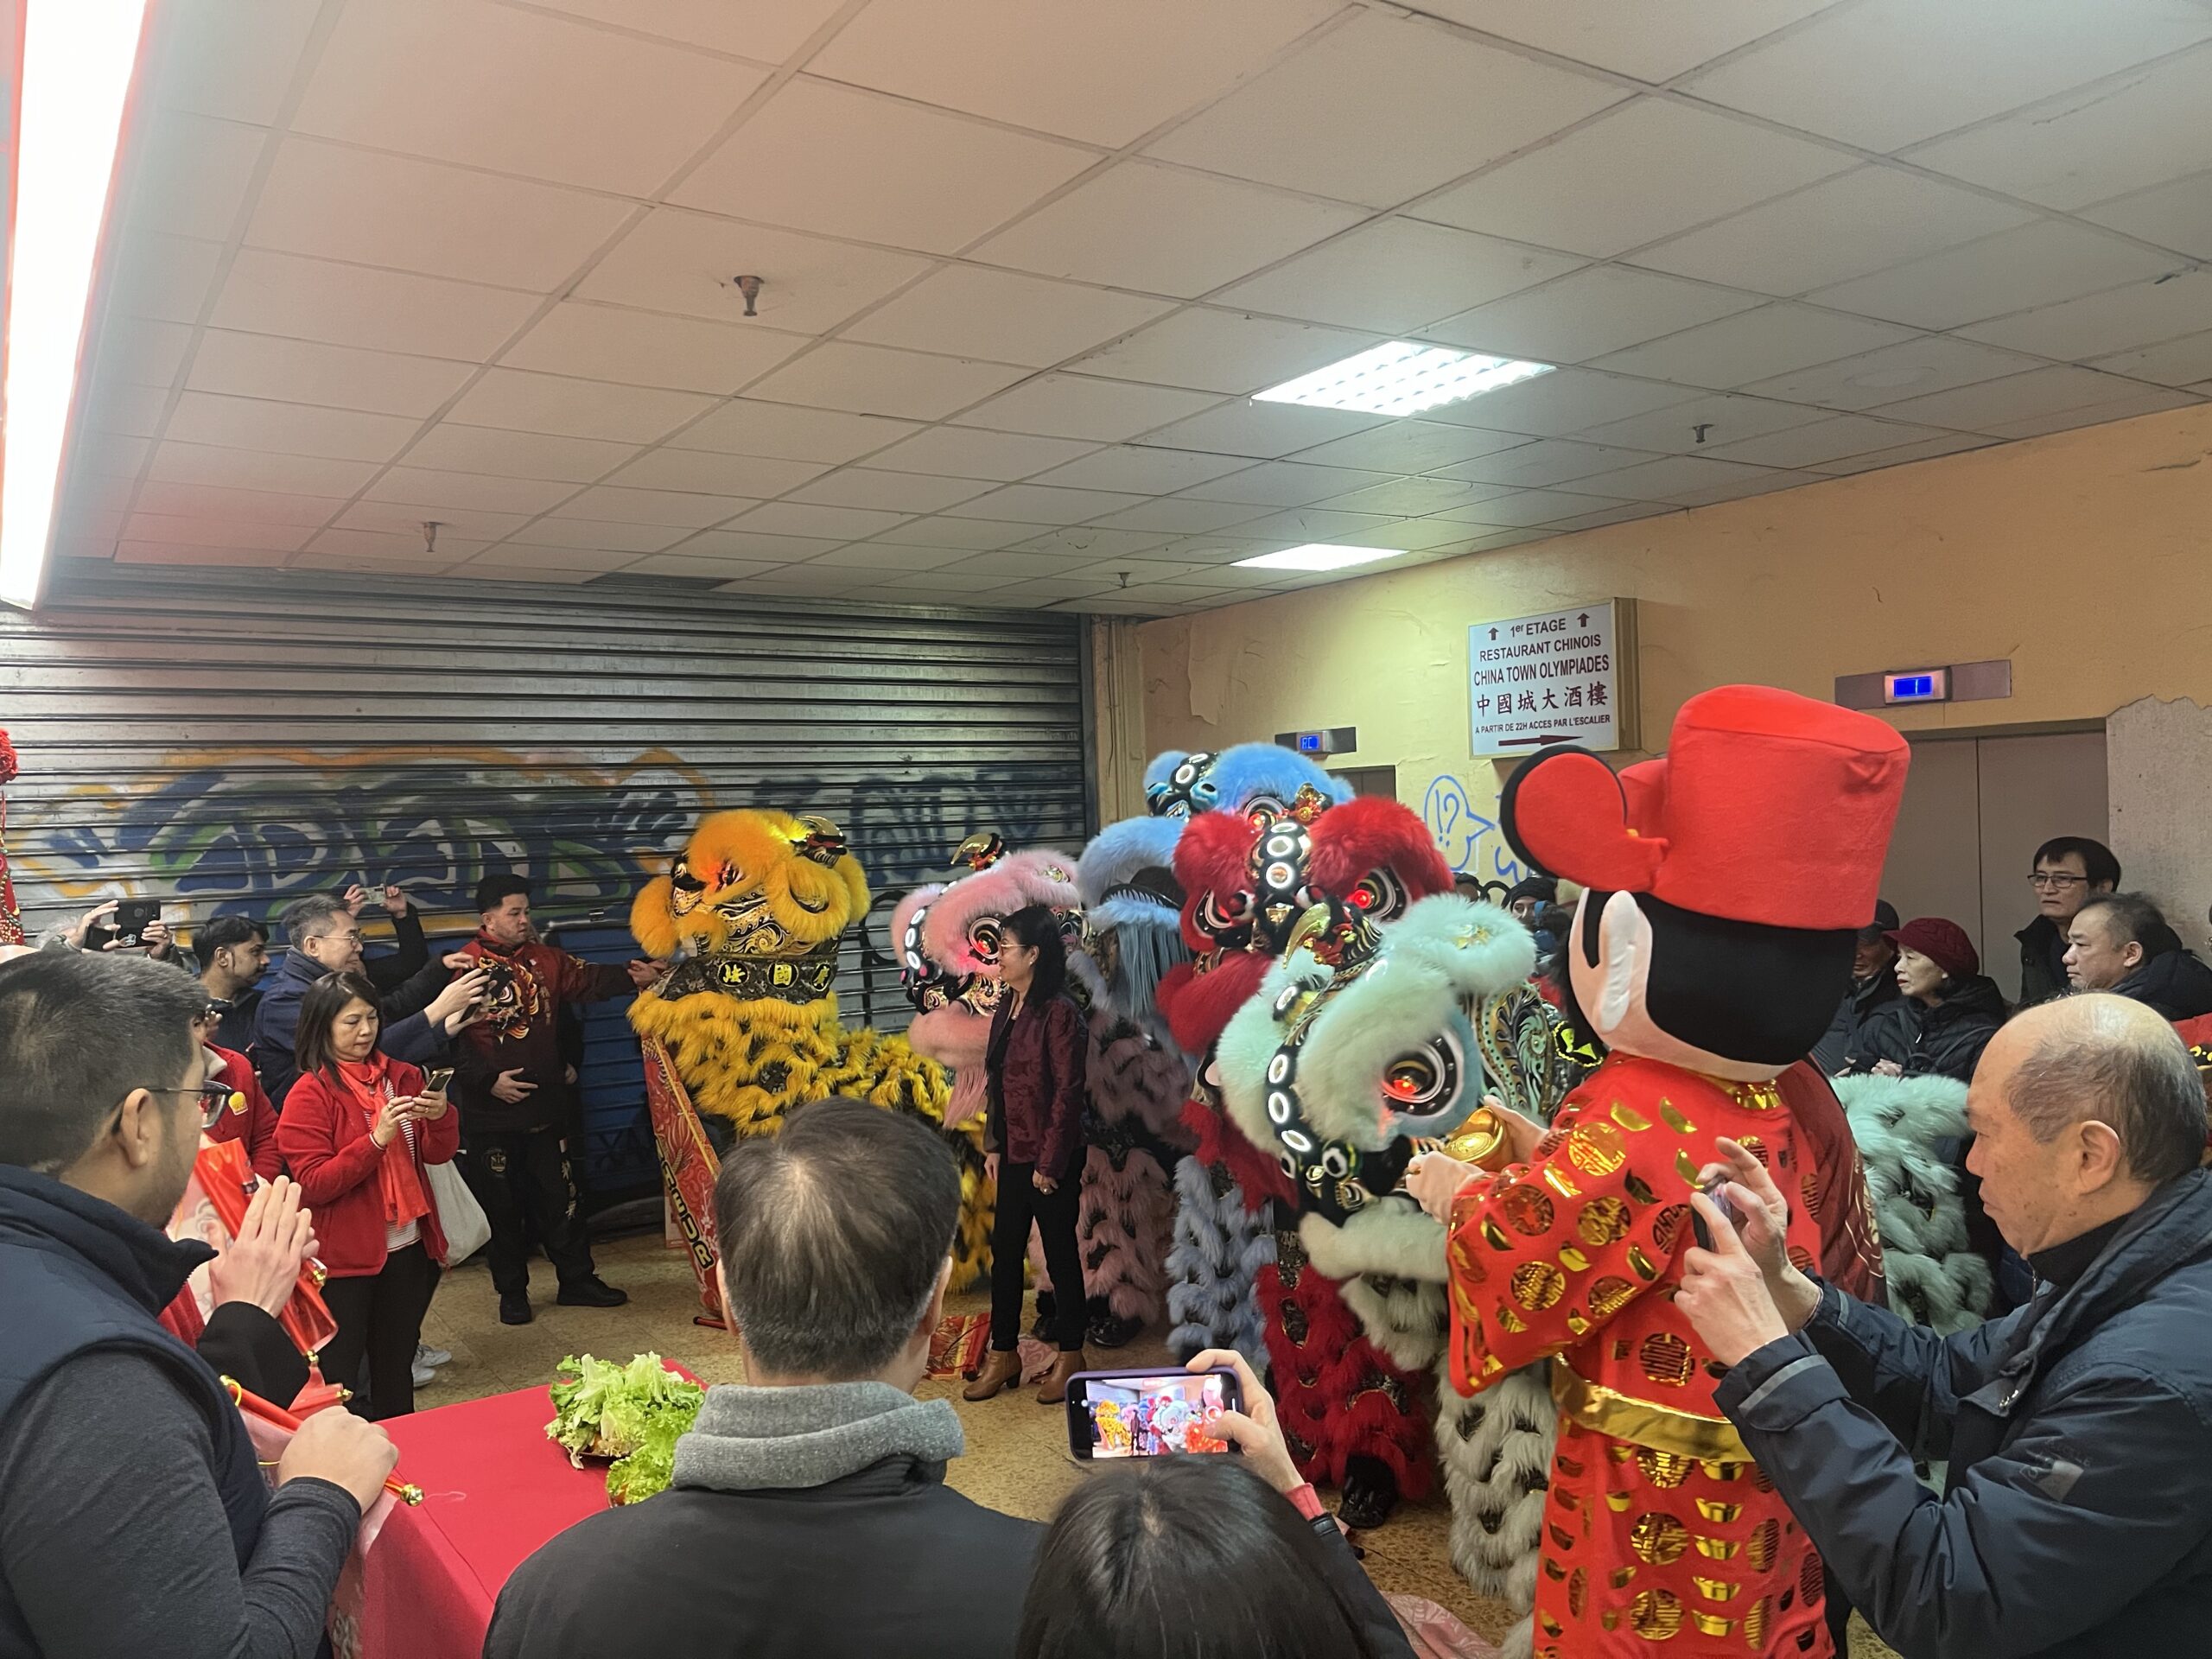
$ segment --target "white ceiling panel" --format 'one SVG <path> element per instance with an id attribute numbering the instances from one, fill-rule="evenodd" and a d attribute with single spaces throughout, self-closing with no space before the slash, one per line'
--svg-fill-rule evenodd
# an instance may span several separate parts
<path id="1" fill-rule="evenodd" d="M 1853 357 L 1912 339 L 1912 331 L 1900 326 L 1794 304 L 1773 304 L 1606 356 L 1596 366 L 1620 372 L 1729 389 L 1840 358 Z"/>
<path id="2" fill-rule="evenodd" d="M 1625 504 L 1622 497 L 1566 491 L 1530 489 L 1495 496 L 1435 515 L 1446 521 L 1468 524 L 1518 528 L 1534 526 L 1617 508 Z"/>
<path id="3" fill-rule="evenodd" d="M 1713 395 L 1586 429 L 1586 435 L 1593 442 L 1632 449 L 1673 453 L 1689 453 L 1808 424 L 1821 418 L 1821 411 L 1798 405 L 1738 395 Z"/>
<path id="4" fill-rule="evenodd" d="M 458 509 L 431 511 L 399 503 L 365 500 L 348 506 L 331 521 L 334 528 L 365 530 L 411 536 L 423 543 L 426 558 L 432 552 L 445 553 L 455 541 L 492 543 L 512 534 L 531 522 L 531 515 L 518 512 L 490 512 Z M 423 525 L 435 522 L 438 526 L 435 550 L 428 546 Z"/>
<path id="5" fill-rule="evenodd" d="M 1586 263 L 1574 257 L 1405 218 L 1389 218 L 1356 230 L 1232 287 L 1217 298 L 1220 303 L 1385 334 L 1408 332 L 1568 272 Z"/>
<path id="6" fill-rule="evenodd" d="M 728 395 L 789 358 L 808 343 L 809 337 L 739 323 L 715 322 L 567 300 L 547 311 L 501 358 L 510 366 L 668 389 Z"/>
<path id="7" fill-rule="evenodd" d="M 671 441 L 673 447 L 782 459 L 842 463 L 882 448 L 920 429 L 915 423 L 834 410 L 770 404 L 740 398 L 724 405 Z"/>
<path id="8" fill-rule="evenodd" d="M 1487 485 L 1529 487 L 1556 485 L 1640 463 L 1653 457 L 1644 452 L 1568 440 L 1545 439 L 1475 459 L 1445 469 L 1443 475 Z"/>
<path id="9" fill-rule="evenodd" d="M 2025 439 L 2086 426 L 2158 413 L 2195 404 L 2197 400 L 2188 394 L 2166 389 L 2139 387 L 2113 401 L 2080 406 L 1994 423 L 1985 429 L 1992 435 L 2003 439 Z"/>
<path id="10" fill-rule="evenodd" d="M 1206 453 L 1135 446 L 1116 446 L 1096 450 L 1084 457 L 1038 474 L 1033 481 L 1049 486 L 1147 494 L 1166 494 L 1237 471 L 1247 464 L 1243 459 Z"/>
<path id="11" fill-rule="evenodd" d="M 531 570 L 533 580 L 540 571 L 549 580 L 571 579 L 563 573 L 595 574 L 627 568 L 636 556 L 628 548 L 572 546 L 555 543 L 530 543 L 518 539 L 494 546 L 475 556 L 465 569 L 473 575 L 480 565 L 496 564 L 505 569 Z"/>
<path id="12" fill-rule="evenodd" d="M 846 0 L 536 0 L 541 9 L 564 12 L 634 31 L 764 62 L 782 62 L 835 16 Z"/>
<path id="13" fill-rule="evenodd" d="M 118 318 L 91 343 L 97 346 L 92 368 L 93 384 L 101 387 L 123 385 L 168 386 L 173 384 L 193 346 L 194 330 L 186 324 L 143 319 Z"/>
<path id="14" fill-rule="evenodd" d="M 210 328 L 201 334 L 186 385 L 197 391 L 418 417 L 429 416 L 452 398 L 474 372 L 469 365 L 452 361 Z"/>
<path id="15" fill-rule="evenodd" d="M 534 522 L 504 545 L 503 554 L 518 562 L 545 549 L 567 548 L 602 551 L 619 551 L 632 555 L 667 550 L 692 533 L 686 527 L 548 517 Z"/>
<path id="16" fill-rule="evenodd" d="M 804 560 L 842 544 L 843 537 L 808 537 L 768 534 L 748 531 L 721 529 L 701 531 L 680 544 L 685 557 L 734 559 L 778 566 Z"/>
<path id="17" fill-rule="evenodd" d="M 1238 525 L 1267 514 L 1268 508 L 1249 504 L 1200 500 L 1185 497 L 1167 497 L 1150 500 L 1139 506 L 1095 520 L 1097 526 L 1182 536 Z"/>
<path id="18" fill-rule="evenodd" d="M 2212 170 L 2082 210 L 2082 217 L 2130 235 L 2203 258 L 2212 259 Z"/>
<path id="19" fill-rule="evenodd" d="M 1194 298 L 1350 227 L 1363 216 L 1361 209 L 1133 158 L 1121 161 L 984 242 L 971 253 L 973 258 L 1044 275 Z"/>
<path id="20" fill-rule="evenodd" d="M 1366 468 L 1400 474 L 1417 474 L 1441 468 L 1529 442 L 1523 435 L 1486 431 L 1474 428 L 1416 419 L 1395 419 L 1346 437 L 1338 438 L 1295 453 L 1295 458 L 1313 464 Z"/>
<path id="21" fill-rule="evenodd" d="M 1034 535 L 1035 526 L 1014 521 L 993 521 L 941 516 L 914 519 L 874 536 L 871 539 L 886 543 L 918 545 L 974 551 L 1001 549 Z"/>
<path id="22" fill-rule="evenodd" d="M 797 536 L 849 541 L 876 534 L 899 524 L 906 515 L 899 512 L 828 505 L 772 502 L 753 509 L 728 527 L 754 534 Z"/>
<path id="23" fill-rule="evenodd" d="M 220 241 L 229 237 L 244 205 L 268 136 L 262 127 L 174 111 L 161 111 L 152 117 L 143 169 L 135 186 L 137 200 L 145 205 L 134 221 L 147 230 Z"/>
<path id="24" fill-rule="evenodd" d="M 1856 410 L 2029 371 L 2039 365 L 2035 359 L 1948 336 L 1923 335 L 1895 344 L 1744 385 L 1742 389 L 1752 394 L 1841 410 Z"/>
<path id="25" fill-rule="evenodd" d="M 1033 484 L 1005 485 L 963 505 L 961 516 L 989 520 L 1012 520 L 1049 525 L 1073 524 L 1137 505 L 1145 498 L 1130 493 L 1059 488 Z"/>
<path id="26" fill-rule="evenodd" d="M 2105 0 L 2086 6 L 2075 0 L 2012 0 L 1996 6 L 1973 0 L 1864 0 L 1863 4 L 1835 6 L 1806 25 L 1691 78 L 1684 88 L 1696 97 L 1886 153 L 2212 37 L 2212 13 L 2188 0 Z"/>
<path id="27" fill-rule="evenodd" d="M 1377 207 L 1394 206 L 1513 152 L 1628 96 L 1618 85 L 1498 49 L 1426 21 L 1370 11 L 1313 41 L 1285 61 L 1148 146 L 1149 154 L 1207 170 Z M 1359 107 L 1362 119 L 1340 125 L 1316 118 L 1317 111 Z"/>
<path id="28" fill-rule="evenodd" d="M 319 532 L 315 529 L 257 521 L 221 522 L 198 517 L 176 517 L 143 512 L 130 514 L 124 527 L 120 539 L 177 545 L 246 548 L 291 551 L 306 545 Z"/>
<path id="29" fill-rule="evenodd" d="M 871 250 L 787 231 L 752 226 L 680 209 L 654 209 L 615 246 L 574 291 L 578 297 L 732 323 L 743 320 L 745 303 L 734 282 L 743 273 L 764 276 L 756 307 L 759 320 L 774 328 L 813 334 L 835 327 L 930 270 L 930 262 L 911 255 Z"/>
<path id="30" fill-rule="evenodd" d="M 422 507 L 534 514 L 547 510 L 575 491 L 576 485 L 565 481 L 496 476 L 409 466 L 391 467 L 380 472 L 363 493 L 365 499 L 409 505 Z M 418 515 L 435 518 L 435 512 Z"/>
<path id="31" fill-rule="evenodd" d="M 143 512 L 174 516 L 187 516 L 232 522 L 251 522 L 317 528 L 332 520 L 346 505 L 342 499 L 281 494 L 260 491 L 149 480 L 137 490 L 137 508 Z"/>
<path id="32" fill-rule="evenodd" d="M 921 420 L 939 420 L 1026 378 L 1030 371 L 1018 366 L 830 340 L 753 383 L 747 390 L 752 398 Z"/>
<path id="33" fill-rule="evenodd" d="M 2063 222 L 2042 221 L 1970 245 L 1949 250 L 1810 295 L 1819 303 L 1934 329 L 1947 329 L 2037 306 L 2049 305 L 2133 281 L 2169 274 L 2178 262 L 2096 230 Z"/>
<path id="34" fill-rule="evenodd" d="M 1457 22 L 1566 57 L 1649 81 L 1668 80 L 1816 12 L 1834 0 L 1704 0 L 1692 7 L 1655 7 L 1642 0 L 1427 0 L 1423 9 Z"/>
<path id="35" fill-rule="evenodd" d="M 1885 417 L 1957 429 L 1994 432 L 2002 425 L 2133 398 L 2147 389 L 2137 383 L 2076 366 L 2053 366 L 1879 406 L 1877 411 Z"/>
<path id="36" fill-rule="evenodd" d="M 1283 403 L 1224 402 L 1206 411 L 1146 435 L 1142 442 L 1170 448 L 1272 459 L 1386 423 L 1383 416 Z"/>
<path id="37" fill-rule="evenodd" d="M 1128 144 L 1161 123 L 1217 96 L 1340 8 L 1339 0 L 1217 0 L 1198 6 L 1184 0 L 1130 0 L 1109 7 L 1017 0 L 876 0 L 808 63 L 810 73 L 1114 149 Z"/>
<path id="38" fill-rule="evenodd" d="M 1014 550 L 1071 560 L 1098 560 L 1111 557 L 1118 564 L 1141 555 L 1153 552 L 1173 538 L 1166 532 L 1142 532 L 1087 524 L 1047 530 L 1014 544 Z"/>
<path id="39" fill-rule="evenodd" d="M 116 544 L 112 556 L 118 564 L 203 565 L 243 568 L 276 568 L 290 564 L 296 556 L 281 550 L 260 550 L 227 546 L 181 545 L 125 540 Z"/>
<path id="40" fill-rule="evenodd" d="M 1398 521 L 1395 515 L 1351 512 L 1324 508 L 1304 507 L 1271 515 L 1237 527 L 1239 535 L 1284 537 L 1296 543 L 1321 541 L 1360 544 L 1363 533 L 1386 529 Z"/>
<path id="41" fill-rule="evenodd" d="M 1768 469 L 1704 456 L 1676 455 L 1609 472 L 1584 481 L 1593 490 L 1601 490 L 1614 497 L 1651 501 L 1665 500 L 1677 495 L 1734 483 L 1750 482 L 1764 475 Z"/>
<path id="42" fill-rule="evenodd" d="M 198 321 L 221 266 L 223 246 L 219 242 L 144 232 L 126 238 L 124 256 L 110 286 L 110 306 L 118 316 L 190 324 Z"/>
<path id="43" fill-rule="evenodd" d="M 1961 330 L 1969 338 L 2060 360 L 2082 361 L 2176 338 L 2212 324 L 2212 272 L 2193 270 L 2166 272 L 2153 279 L 2021 313 Z"/>
<path id="44" fill-rule="evenodd" d="M 2027 209 L 2002 205 L 1964 188 L 1884 168 L 1868 167 L 1817 184 L 1637 252 L 1633 264 L 1788 297 L 2029 222 Z"/>
<path id="45" fill-rule="evenodd" d="M 1184 493 L 1195 499 L 1280 507 L 1307 505 L 1341 494 L 1395 481 L 1390 474 L 1279 461 L 1254 466 L 1187 489 Z M 1404 512 L 1402 508 L 1374 506 L 1364 510 L 1374 512 Z"/>
<path id="46" fill-rule="evenodd" d="M 1677 509 L 1669 504 L 1649 503 L 1630 503 L 1621 506 L 1580 515 L 1555 521 L 1543 528 L 1547 534 L 1560 534 L 1658 516 Z"/>
<path id="47" fill-rule="evenodd" d="M 1719 112 L 1657 98 L 1643 97 L 1607 111 L 1586 125 L 1414 206 L 1414 216 L 1537 245 L 1606 257 L 1732 213 L 1855 167 L 1855 156 Z"/>
<path id="48" fill-rule="evenodd" d="M 785 84 L 674 192 L 671 200 L 730 217 L 929 252 L 953 253 L 995 229 L 1097 162 L 1096 152 L 801 75 Z"/>
<path id="49" fill-rule="evenodd" d="M 213 326 L 342 345 L 480 362 L 488 359 L 537 309 L 539 298 L 525 293 L 252 249 L 237 253 L 211 315 Z"/>
<path id="50" fill-rule="evenodd" d="M 893 444 L 869 458 L 870 467 L 887 470 L 1007 481 L 1026 478 L 1094 451 L 1096 445 L 1085 441 L 1028 435 L 947 426 L 931 427 Z"/>
<path id="51" fill-rule="evenodd" d="M 320 0 L 171 0 L 154 13 L 149 26 L 161 47 L 161 72 L 153 85 L 156 99 L 162 106 L 265 126 L 276 120 L 320 9 Z"/>
<path id="52" fill-rule="evenodd" d="M 773 563 L 696 556 L 687 551 L 644 556 L 622 568 L 624 574 L 710 578 L 725 581 L 766 573 L 781 568 Z"/>
<path id="53" fill-rule="evenodd" d="M 1817 467 L 1858 455 L 1936 439 L 1948 442 L 1955 435 L 1936 432 L 1924 428 L 1858 415 L 1839 415 L 1764 435 L 1715 445 L 1711 451 L 1713 457 L 1783 468 Z"/>
<path id="54" fill-rule="evenodd" d="M 619 486 L 771 499 L 808 482 L 827 470 L 824 463 L 662 448 L 649 450 L 606 479 L 607 484 Z"/>
<path id="55" fill-rule="evenodd" d="M 840 469 L 791 492 L 785 499 L 798 502 L 882 509 L 905 513 L 934 513 L 992 490 L 992 481 L 855 467 Z"/>
<path id="56" fill-rule="evenodd" d="M 413 418 L 187 391 L 180 396 L 166 428 L 166 436 L 181 442 L 339 460 L 379 461 L 391 459 L 413 435 L 421 423 Z"/>
<path id="57" fill-rule="evenodd" d="M 1967 434 L 1952 434 L 1946 436 L 1831 462 L 1814 464 L 1810 469 L 1831 476 L 1842 476 L 1930 459 L 1991 445 L 1994 441 L 1987 437 Z"/>
<path id="58" fill-rule="evenodd" d="M 889 572 L 931 569 L 969 557 L 969 550 L 870 543 L 855 543 L 825 550 L 810 563 Z"/>
<path id="59" fill-rule="evenodd" d="M 1804 485 L 1826 481 L 1827 475 L 1819 473 L 1777 469 L 1758 477 L 1709 486 L 1669 498 L 1674 504 L 1687 507 L 1707 505 L 1769 493 Z"/>
<path id="60" fill-rule="evenodd" d="M 718 524 L 760 505 L 755 500 L 679 491 L 658 490 L 602 485 L 581 492 L 553 511 L 553 518 L 597 519 L 622 523 L 671 525 L 697 530 Z"/>
<path id="61" fill-rule="evenodd" d="M 1575 364 L 1761 305 L 1763 296 L 1616 265 L 1589 267 L 1542 285 L 1451 317 L 1423 331 L 1424 337 L 1491 353 L 1556 364 Z"/>
<path id="62" fill-rule="evenodd" d="M 956 416 L 956 423 L 1046 436 L 1113 442 L 1127 440 L 1219 402 L 1214 395 L 1062 373 L 1039 375 Z"/>
<path id="63" fill-rule="evenodd" d="M 1238 395 L 1261 391 L 1373 347 L 1379 337 L 1205 307 L 1191 306 L 1070 365 L 1080 372 Z"/>
<path id="64" fill-rule="evenodd" d="M 463 423 L 648 444 L 714 407 L 714 400 L 704 396 L 499 368 L 488 369 L 448 411 L 448 418 Z"/>
<path id="65" fill-rule="evenodd" d="M 1166 315 L 1174 306 L 1169 301 L 972 266 L 944 267 L 843 330 L 842 339 L 1045 368 Z"/>
<path id="66" fill-rule="evenodd" d="M 90 399 L 86 419 L 91 430 L 151 438 L 159 435 L 168 407 L 168 391 L 166 387 L 120 385 L 105 388 Z"/>
<path id="67" fill-rule="evenodd" d="M 1598 424 L 1688 401 L 1695 394 L 1691 389 L 1580 368 L 1566 368 L 1459 403 L 1426 411 L 1431 420 L 1458 421 L 1491 429 L 1518 432 L 1532 436 L 1568 436 Z"/>
<path id="68" fill-rule="evenodd" d="M 2212 379 L 2212 330 L 2164 341 L 2141 350 L 2126 353 L 2098 363 L 2095 366 L 2113 374 L 2171 386 L 2195 386 L 2199 380 Z"/>
<path id="69" fill-rule="evenodd" d="M 505 430 L 444 422 L 427 431 L 409 450 L 404 459 L 410 467 L 581 483 L 591 482 L 638 454 L 638 445 L 575 437 Z"/>
<path id="70" fill-rule="evenodd" d="M 1482 484 L 1439 475 L 1396 479 L 1332 496 L 1313 498 L 1315 503 L 1343 511 L 1424 516 L 1464 507 L 1507 492 L 1510 486 Z"/>
<path id="71" fill-rule="evenodd" d="M 374 148 L 635 197 L 652 194 L 709 139 L 767 78 L 764 69 L 487 0 L 380 0 L 344 10 L 293 119 L 295 130 Z"/>

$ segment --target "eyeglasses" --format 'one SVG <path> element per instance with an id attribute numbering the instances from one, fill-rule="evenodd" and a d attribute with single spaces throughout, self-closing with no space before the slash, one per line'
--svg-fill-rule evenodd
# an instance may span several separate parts
<path id="1" fill-rule="evenodd" d="M 2063 890 L 2075 885 L 2087 885 L 2087 876 L 2064 873 L 2038 871 L 2031 874 L 2027 879 L 2032 887 Z"/>

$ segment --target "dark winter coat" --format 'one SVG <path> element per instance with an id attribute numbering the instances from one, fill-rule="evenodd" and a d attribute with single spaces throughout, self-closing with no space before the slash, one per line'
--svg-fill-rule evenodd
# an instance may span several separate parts
<path id="1" fill-rule="evenodd" d="M 328 971 L 302 950 L 292 950 L 261 980 L 262 997 L 256 1016 L 252 1058 L 268 1097 L 280 1113 L 299 1074 L 295 1049 L 297 1020 L 303 995 Z M 379 1050 L 391 1057 L 427 1068 L 439 1061 L 448 1048 L 444 1030 L 433 1026 L 422 1013 L 451 976 L 440 964 L 431 963 L 397 988 L 384 992 L 378 1001 L 385 1020 L 377 1041 Z"/>
<path id="2" fill-rule="evenodd" d="M 482 1019 L 463 1028 L 457 1039 L 455 1094 L 467 1134 L 533 1130 L 569 1126 L 575 1111 L 575 1099 L 563 1049 L 559 1014 L 567 1006 L 635 995 L 636 988 L 624 965 L 588 963 L 547 944 L 533 941 L 509 949 L 480 933 L 462 951 L 495 973 Z M 500 1075 L 512 1069 L 536 1089 L 518 1103 L 501 1101 L 492 1090 Z"/>
<path id="3" fill-rule="evenodd" d="M 1041 1003 L 1025 998 L 1019 1014 L 1009 1016 L 1010 996 L 1002 999 L 995 1009 L 987 1052 L 988 1101 L 987 1144 L 1013 1163 L 1032 1166 L 1052 1179 L 1065 1179 L 1082 1154 L 1082 1122 L 1086 1103 L 1087 1031 L 1084 1016 L 1072 1000 L 1063 995 Z"/>
<path id="4" fill-rule="evenodd" d="M 1820 1070 L 1832 1077 L 1841 1072 L 1858 1047 L 1862 1027 L 1878 1012 L 1903 998 L 1893 972 L 1885 967 L 1864 981 L 1856 981 L 1840 1005 L 1827 1033 L 1815 1047 L 1809 1058 Z"/>
<path id="5" fill-rule="evenodd" d="M 1878 1007 L 1861 1026 L 1856 1050 L 1848 1056 L 1843 1071 L 1847 1075 L 1866 1075 L 1882 1060 L 1894 1061 L 1907 1077 L 1938 1075 L 1969 1083 L 1984 1048 L 2007 1016 L 2002 997 L 1993 980 L 1979 974 L 1955 982 L 1951 993 L 1932 1008 L 1904 995 Z"/>
<path id="6" fill-rule="evenodd" d="M 1733 1368 L 1715 1396 L 1823 1558 L 1830 1576 L 1885 1641 L 1916 1659 L 2133 1659 L 2202 1651 L 2212 1613 L 2212 1173 L 2194 1170 L 2156 1191 L 2069 1287 L 2047 1287 L 2018 1313 L 1948 1338 L 1826 1287 L 1818 1313 L 1802 1332 L 1768 1344 Z M 1948 1460 L 1947 1491 L 1940 1499 L 1918 1481 L 1913 1459 Z"/>
<path id="7" fill-rule="evenodd" d="M 2189 950 L 2179 947 L 2177 939 L 2175 947 L 2149 957 L 2113 989 L 2115 994 L 2143 1003 L 2168 1020 L 2177 1022 L 2212 1014 L 2212 969 Z"/>
<path id="8" fill-rule="evenodd" d="M 2015 935 L 2021 946 L 2022 980 L 2018 1007 L 2024 1009 L 2066 994 L 2071 988 L 2063 960 L 2069 944 L 2065 930 L 2050 918 L 2039 914 Z"/>

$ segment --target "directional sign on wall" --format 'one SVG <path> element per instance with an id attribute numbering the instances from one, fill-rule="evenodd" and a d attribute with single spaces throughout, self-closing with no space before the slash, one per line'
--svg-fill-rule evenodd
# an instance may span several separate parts
<path id="1" fill-rule="evenodd" d="M 1469 629 L 1471 753 L 1476 756 L 1525 754 L 1550 744 L 1571 742 L 1603 752 L 1637 746 L 1634 601 L 1617 599 L 1550 613 L 1478 623 Z"/>

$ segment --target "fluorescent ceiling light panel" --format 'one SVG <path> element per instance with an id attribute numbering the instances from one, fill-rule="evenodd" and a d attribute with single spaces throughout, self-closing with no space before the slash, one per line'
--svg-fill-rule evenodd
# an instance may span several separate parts
<path id="1" fill-rule="evenodd" d="M 4 458 L 0 458 L 0 601 L 29 607 L 39 596 L 50 543 L 61 466 L 100 237 L 146 10 L 146 0 L 28 0 L 22 36 L 12 258 L 7 278 Z"/>
<path id="2" fill-rule="evenodd" d="M 1554 365 L 1411 342 L 1393 341 L 1255 394 L 1253 401 L 1279 402 L 1405 417 L 1499 389 L 1552 372 Z"/>
<path id="3" fill-rule="evenodd" d="M 1325 571 L 1344 569 L 1403 556 L 1401 550 L 1316 543 L 1280 550 L 1233 562 L 1237 568 L 1275 569 L 1304 571 Z"/>

